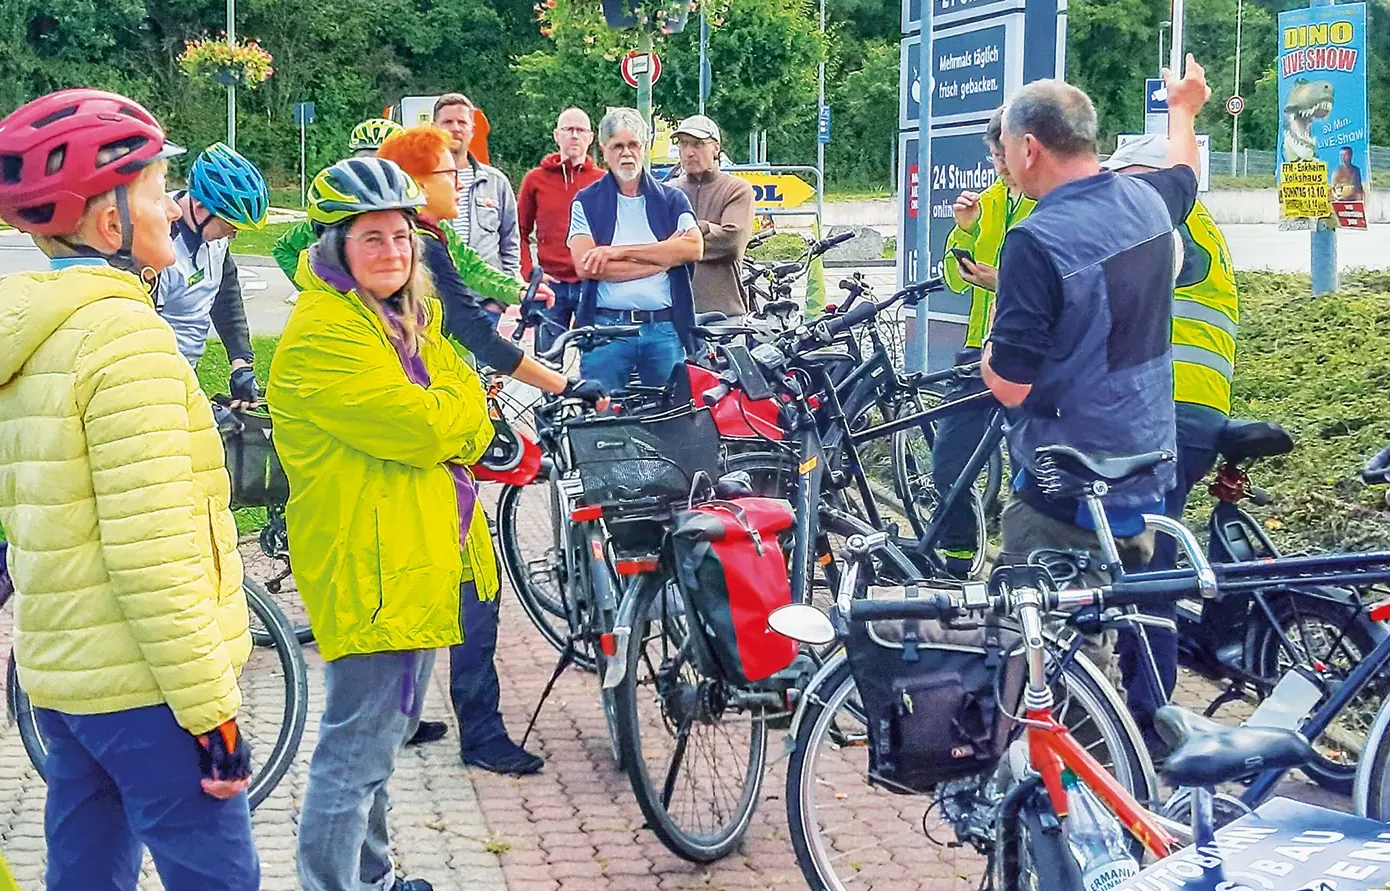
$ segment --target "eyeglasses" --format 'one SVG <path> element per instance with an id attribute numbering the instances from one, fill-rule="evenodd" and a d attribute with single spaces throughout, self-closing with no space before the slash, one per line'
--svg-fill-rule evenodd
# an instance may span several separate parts
<path id="1" fill-rule="evenodd" d="M 433 170 L 430 175 L 448 176 L 452 181 L 455 188 L 457 188 L 459 181 L 459 170 L 456 168 Z"/>
<path id="2" fill-rule="evenodd" d="M 390 236 L 377 232 L 371 232 L 361 236 L 347 236 L 348 240 L 355 240 L 366 253 L 375 256 L 380 256 L 389 252 L 399 255 L 409 255 L 413 253 L 414 243 L 414 234 L 402 234 Z"/>
<path id="3" fill-rule="evenodd" d="M 635 142 L 619 143 L 611 142 L 604 146 L 604 151 L 615 153 L 619 155 L 626 154 L 640 155 L 642 152 L 642 143 L 633 141 Z"/>
<path id="4" fill-rule="evenodd" d="M 565 126 L 567 127 L 558 127 L 556 131 L 568 136 L 580 136 L 589 134 L 593 131 L 587 127 Z"/>
<path id="5" fill-rule="evenodd" d="M 988 153 L 988 157 L 993 161 L 1000 164 L 1004 164 L 1006 161 L 1006 157 L 1004 152 L 991 149 Z"/>

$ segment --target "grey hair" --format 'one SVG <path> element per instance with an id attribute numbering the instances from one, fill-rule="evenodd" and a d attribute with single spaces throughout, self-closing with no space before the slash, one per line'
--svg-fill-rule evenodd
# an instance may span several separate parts
<path id="1" fill-rule="evenodd" d="M 1005 106 L 1000 106 L 991 116 L 988 123 L 984 138 L 988 147 L 997 150 L 1002 150 L 1002 131 Z"/>
<path id="2" fill-rule="evenodd" d="M 1098 126 L 1096 111 L 1090 97 L 1080 89 L 1057 79 L 1043 79 L 1025 86 L 1010 102 L 1004 111 L 1001 129 L 1018 140 L 1031 133 L 1048 150 L 1064 157 L 1073 157 L 1096 153 Z"/>
<path id="3" fill-rule="evenodd" d="M 632 131 L 644 146 L 650 144 L 647 125 L 637 110 L 629 107 L 615 107 L 607 110 L 598 127 L 598 139 L 601 146 L 606 144 L 618 133 L 624 130 Z"/>

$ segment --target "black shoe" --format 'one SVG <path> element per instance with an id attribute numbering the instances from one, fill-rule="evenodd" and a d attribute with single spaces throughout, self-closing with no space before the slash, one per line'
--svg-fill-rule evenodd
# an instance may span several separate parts
<path id="1" fill-rule="evenodd" d="M 448 725 L 441 721 L 425 721 L 421 720 L 415 733 L 406 743 L 407 747 L 437 741 L 445 737 L 448 731 Z"/>
<path id="2" fill-rule="evenodd" d="M 467 766 L 475 766 L 488 771 L 501 774 L 528 775 L 537 773 L 544 767 L 544 759 L 528 752 L 504 736 L 497 742 L 472 751 L 464 750 L 461 756 L 463 764 Z"/>
<path id="3" fill-rule="evenodd" d="M 418 878 L 408 878 L 398 875 L 395 879 L 394 883 L 391 887 L 390 891 L 433 891 L 433 886 L 428 881 Z"/>

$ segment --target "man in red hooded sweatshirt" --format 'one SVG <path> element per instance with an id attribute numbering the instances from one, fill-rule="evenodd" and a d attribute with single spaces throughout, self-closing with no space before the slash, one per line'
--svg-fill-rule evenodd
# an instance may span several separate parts
<path id="1" fill-rule="evenodd" d="M 521 253 L 521 276 L 528 281 L 534 264 L 538 263 L 547 275 L 553 279 L 554 303 L 550 310 L 539 307 L 553 324 L 542 325 L 536 336 L 537 351 L 546 350 L 559 333 L 568 327 L 580 297 L 581 285 L 567 243 L 571 206 L 578 192 L 605 175 L 589 155 L 593 134 L 589 117 L 582 109 L 570 107 L 560 113 L 553 136 L 559 150 L 547 156 L 523 177 L 518 197 L 518 223 L 523 246 Z M 536 238 L 536 258 L 534 262 L 528 243 L 534 228 Z"/>

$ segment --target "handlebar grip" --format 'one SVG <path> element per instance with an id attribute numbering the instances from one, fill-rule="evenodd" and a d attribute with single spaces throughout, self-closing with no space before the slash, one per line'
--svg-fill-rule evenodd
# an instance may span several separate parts
<path id="1" fill-rule="evenodd" d="M 822 254 L 833 248 L 850 240 L 856 237 L 856 233 L 852 231 L 836 235 L 818 242 L 814 245 L 811 252 L 813 256 Z"/>
<path id="2" fill-rule="evenodd" d="M 872 303 L 861 303 L 843 314 L 825 322 L 829 335 L 834 336 L 873 317 L 878 312 L 878 306 Z"/>
<path id="3" fill-rule="evenodd" d="M 849 618 L 852 622 L 888 620 L 930 620 L 953 616 L 959 611 L 959 605 L 950 594 L 936 594 L 914 598 L 883 600 L 856 600 L 851 603 Z"/>
<path id="4" fill-rule="evenodd" d="M 713 407 L 719 402 L 729 395 L 732 390 L 731 386 L 725 382 L 719 385 L 706 391 L 702 394 L 702 400 L 706 406 Z"/>
<path id="5" fill-rule="evenodd" d="M 1169 603 L 1183 597 L 1200 595 L 1199 581 L 1195 574 L 1185 574 L 1176 578 L 1120 580 L 1110 585 L 1106 591 L 1105 601 L 1108 606 L 1154 606 Z"/>

